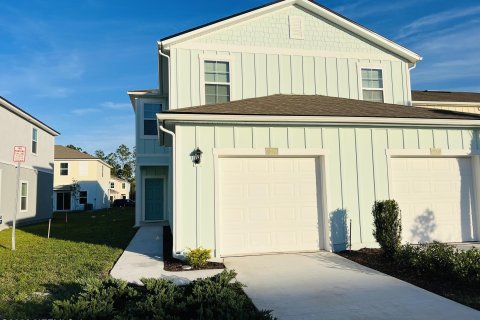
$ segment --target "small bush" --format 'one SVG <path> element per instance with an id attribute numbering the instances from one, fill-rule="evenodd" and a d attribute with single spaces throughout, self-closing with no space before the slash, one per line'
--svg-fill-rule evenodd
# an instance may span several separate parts
<path id="1" fill-rule="evenodd" d="M 189 249 L 186 253 L 186 259 L 187 263 L 195 269 L 202 268 L 203 268 L 207 265 L 207 261 L 211 258 L 211 250 L 209 249 L 205 249 L 201 247 L 194 249 Z"/>
<path id="2" fill-rule="evenodd" d="M 124 281 L 109 278 L 103 281 L 96 279 L 87 279 L 81 282 L 83 288 L 82 292 L 68 300 L 53 302 L 52 315 L 54 318 L 65 319 L 111 319 L 121 314 L 120 310 L 129 304 L 127 303 L 137 296 L 137 292 Z"/>
<path id="3" fill-rule="evenodd" d="M 480 283 L 480 250 L 473 249 L 469 250 L 460 250 L 451 245 L 435 242 L 431 244 L 413 245 L 409 244 L 401 246 L 397 252 L 395 259 L 398 266 L 415 270 L 420 276 L 424 275 L 444 279 L 455 279 L 467 283 Z"/>
<path id="4" fill-rule="evenodd" d="M 386 200 L 384 201 L 376 201 L 372 209 L 372 213 L 374 218 L 374 228 L 373 235 L 383 250 L 385 255 L 391 259 L 397 251 L 401 243 L 401 222 L 399 206 L 395 200 Z"/>
<path id="5" fill-rule="evenodd" d="M 210 278 L 195 281 L 186 286 L 178 286 L 169 280 L 161 279 L 142 279 L 144 286 L 128 285 L 126 282 L 110 278 L 104 281 L 96 280 L 90 280 L 83 282 L 83 290 L 68 300 L 60 301 L 54 301 L 51 314 L 54 318 L 65 319 L 166 319 L 170 320 L 183 319 L 236 319 L 273 319 L 270 311 L 258 311 L 242 290 L 243 285 L 235 280 L 236 272 L 224 270 L 221 274 Z"/>

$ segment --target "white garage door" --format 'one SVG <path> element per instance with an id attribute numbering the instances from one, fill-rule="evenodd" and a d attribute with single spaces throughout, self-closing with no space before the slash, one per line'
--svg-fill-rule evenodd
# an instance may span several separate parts
<path id="1" fill-rule="evenodd" d="M 319 250 L 319 194 L 317 185 L 320 181 L 315 158 L 221 158 L 220 163 L 220 249 L 222 255 L 276 252 L 300 251 Z"/>
<path id="2" fill-rule="evenodd" d="M 476 223 L 473 196 L 473 182 L 472 167 L 470 158 L 391 158 L 393 198 L 399 202 L 402 213 L 402 240 L 413 243 L 438 241 L 445 242 L 453 242 L 472 241 L 476 240 Z"/>

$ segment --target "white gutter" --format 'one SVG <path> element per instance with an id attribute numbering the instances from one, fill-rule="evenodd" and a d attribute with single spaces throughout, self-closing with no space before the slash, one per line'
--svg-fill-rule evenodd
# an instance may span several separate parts
<path id="1" fill-rule="evenodd" d="M 166 58 L 168 62 L 168 109 L 172 108 L 171 107 L 171 90 L 172 86 L 171 79 L 171 63 L 170 56 L 169 56 L 162 52 L 162 46 L 163 46 L 161 41 L 158 41 L 157 43 L 158 47 L 158 51 L 160 55 Z M 159 62 L 161 65 L 161 60 Z M 162 92 L 163 94 L 163 89 Z"/>
<path id="2" fill-rule="evenodd" d="M 158 120 L 158 126 L 160 130 L 168 134 L 172 137 L 172 166 L 171 171 L 172 169 L 172 196 L 173 200 L 172 205 L 172 241 L 173 239 L 172 253 L 173 257 L 178 259 L 182 259 L 184 257 L 180 254 L 177 254 L 176 246 L 177 232 L 176 228 L 177 224 L 176 203 L 177 200 L 176 195 L 176 138 L 175 133 L 165 128 L 162 123 Z"/>
<path id="3" fill-rule="evenodd" d="M 210 114 L 167 113 L 156 114 L 159 121 L 195 122 L 212 123 L 221 122 L 230 123 L 259 124 L 280 123 L 284 124 L 321 125 L 344 125 L 367 126 L 391 126 L 395 127 L 409 125 L 407 126 L 450 127 L 475 127 L 480 126 L 480 115 L 478 120 L 456 119 L 440 119 L 400 118 L 361 117 L 345 117 L 323 116 L 292 116 L 248 115 Z"/>

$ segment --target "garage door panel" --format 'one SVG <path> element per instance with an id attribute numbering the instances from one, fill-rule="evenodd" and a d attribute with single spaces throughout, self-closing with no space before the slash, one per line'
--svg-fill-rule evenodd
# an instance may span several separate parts
<path id="1" fill-rule="evenodd" d="M 305 250 L 319 250 L 319 244 L 317 182 L 316 162 L 314 158 L 241 158 L 242 166 L 233 167 L 238 164 L 239 159 L 220 159 L 220 231 L 221 255 L 270 252 L 279 252 Z M 241 219 L 230 217 L 241 212 Z M 235 194 L 236 190 L 243 190 L 239 196 Z M 232 184 L 238 186 L 223 188 Z"/>
<path id="2" fill-rule="evenodd" d="M 448 242 L 474 241 L 474 213 L 471 195 L 473 191 L 473 183 L 471 162 L 469 158 L 393 158 L 391 163 L 392 171 L 393 198 L 398 201 L 402 212 L 403 240 L 414 243 L 435 241 Z"/>

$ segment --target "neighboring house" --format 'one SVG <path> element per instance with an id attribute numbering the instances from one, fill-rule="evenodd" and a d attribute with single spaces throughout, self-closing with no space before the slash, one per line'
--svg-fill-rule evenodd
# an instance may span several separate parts
<path id="1" fill-rule="evenodd" d="M 479 212 L 476 200 L 479 196 L 480 152 L 478 147 L 480 116 L 411 107 L 410 69 L 421 59 L 419 55 L 312 1 L 288 0 L 273 3 L 232 16 L 165 38 L 158 42 L 160 85 L 158 89 L 128 92 L 136 114 L 137 179 L 136 224 L 162 220 L 172 227 L 174 255 L 180 255 L 186 248 L 203 247 L 213 249 L 215 257 L 256 253 L 319 250 L 341 250 L 346 248 L 350 231 L 353 248 L 378 246 L 372 234 L 373 222 L 371 211 L 375 200 L 397 199 L 402 210 L 403 239 L 410 242 L 479 240 Z"/>
<path id="2" fill-rule="evenodd" d="M 12 224 L 16 200 L 18 206 L 17 223 L 26 223 L 44 220 L 51 218 L 53 210 L 52 205 L 53 169 L 54 147 L 54 138 L 60 134 L 42 122 L 0 96 L 0 221 L 0 230 Z M 25 146 L 27 151 L 25 162 L 21 166 L 18 198 L 16 198 L 16 186 L 17 172 L 16 165 L 13 161 L 13 154 L 14 146 Z"/>
<path id="3" fill-rule="evenodd" d="M 53 203 L 55 211 L 65 211 L 82 210 L 87 209 L 89 204 L 93 210 L 99 209 L 108 208 L 110 204 L 109 198 L 110 182 L 111 180 L 110 171 L 112 167 L 100 159 L 85 153 L 59 145 L 55 145 L 54 187 L 54 196 Z"/>
<path id="4" fill-rule="evenodd" d="M 460 92 L 438 91 L 426 90 L 424 91 L 412 91 L 413 106 L 419 107 L 432 108 L 462 112 L 480 114 L 480 93 L 470 92 Z"/>
<path id="5" fill-rule="evenodd" d="M 110 193 L 109 197 L 111 204 L 114 200 L 119 199 L 130 199 L 130 183 L 127 181 L 114 176 L 111 176 L 110 181 Z"/>

